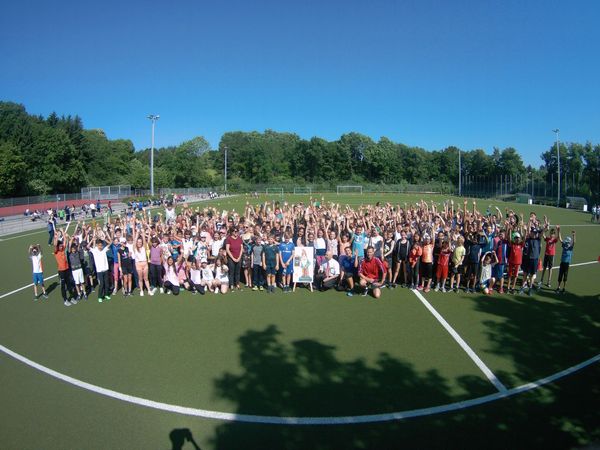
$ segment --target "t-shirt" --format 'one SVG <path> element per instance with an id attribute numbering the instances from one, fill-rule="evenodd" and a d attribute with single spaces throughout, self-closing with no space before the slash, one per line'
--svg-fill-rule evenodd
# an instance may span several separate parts
<path id="1" fill-rule="evenodd" d="M 65 251 L 61 251 L 55 250 L 54 254 L 57 262 L 58 270 L 61 271 L 68 270 L 69 267 Z"/>
<path id="2" fill-rule="evenodd" d="M 345 255 L 342 255 L 339 260 L 339 264 L 344 272 L 348 274 L 354 274 L 355 272 L 355 265 L 354 267 L 355 257 L 353 256 L 349 257 Z"/>
<path id="3" fill-rule="evenodd" d="M 252 247 L 253 263 L 255 265 L 262 265 L 262 263 L 263 245 L 259 243 Z"/>
<path id="4" fill-rule="evenodd" d="M 366 240 L 366 232 L 365 234 L 364 232 L 359 234 L 355 233 L 353 234 L 352 247 L 352 253 L 354 254 L 358 254 L 359 256 L 363 256 Z"/>
<path id="5" fill-rule="evenodd" d="M 190 268 L 190 278 L 193 284 L 200 284 L 201 280 L 201 270 L 199 269 Z"/>
<path id="6" fill-rule="evenodd" d="M 510 244 L 511 251 L 508 260 L 510 265 L 519 265 L 522 263 L 523 251 L 524 243 L 522 242 L 516 243 L 514 242 Z"/>
<path id="7" fill-rule="evenodd" d="M 529 259 L 538 259 L 540 255 L 541 251 L 541 240 L 538 236 L 538 238 L 531 238 L 527 240 L 528 250 L 528 255 Z"/>
<path id="8" fill-rule="evenodd" d="M 265 246 L 263 250 L 265 257 L 265 261 L 268 265 L 269 264 L 275 265 L 276 263 L 277 256 L 279 252 L 279 247 L 275 244 L 272 245 L 269 245 Z"/>
<path id="9" fill-rule="evenodd" d="M 479 241 L 468 241 L 469 245 L 468 260 L 472 263 L 478 263 L 480 259 L 481 253 L 481 246 Z"/>
<path id="10" fill-rule="evenodd" d="M 214 275 L 211 266 L 205 266 L 207 267 L 201 269 L 201 271 L 202 279 L 205 281 L 211 281 L 214 279 Z"/>
<path id="11" fill-rule="evenodd" d="M 42 263 L 42 255 L 38 253 L 37 255 L 31 255 L 30 258 L 32 263 L 33 273 L 41 273 L 43 272 Z"/>
<path id="12" fill-rule="evenodd" d="M 292 258 L 291 260 L 294 250 L 295 247 L 292 241 L 288 242 L 283 242 L 279 244 L 279 253 L 280 251 L 282 261 L 287 264 L 292 262 Z"/>
<path id="13" fill-rule="evenodd" d="M 375 256 L 379 258 L 382 258 L 383 254 L 382 255 L 383 245 L 383 238 L 379 235 L 375 236 L 373 236 L 368 239 L 367 244 L 368 245 L 373 246 L 375 251 Z"/>
<path id="14" fill-rule="evenodd" d="M 223 243 L 224 245 L 225 239 L 223 238 L 218 240 L 214 240 L 211 245 L 211 255 L 214 257 L 218 256 L 220 249 L 223 248 Z"/>
<path id="15" fill-rule="evenodd" d="M 508 257 L 508 248 L 509 244 L 507 240 L 498 238 L 495 238 L 494 247 L 496 255 L 498 260 L 498 264 L 502 265 L 507 263 Z"/>
<path id="16" fill-rule="evenodd" d="M 480 282 L 484 282 L 490 279 L 491 279 L 492 273 L 492 269 L 493 265 L 491 264 L 482 264 L 481 267 Z"/>
<path id="17" fill-rule="evenodd" d="M 93 256 L 96 269 L 96 272 L 104 272 L 109 270 L 107 255 L 108 249 L 109 251 L 109 246 L 105 246 L 101 251 L 95 246 L 90 249 L 90 252 Z"/>
<path id="18" fill-rule="evenodd" d="M 556 242 L 558 241 L 556 237 L 547 237 L 545 238 L 546 246 L 545 251 L 545 255 L 552 256 L 554 256 L 556 251 Z"/>
<path id="19" fill-rule="evenodd" d="M 449 248 L 445 250 L 441 250 L 439 255 L 438 258 L 438 265 L 441 266 L 447 266 L 449 263 L 450 256 L 452 255 L 452 252 Z"/>
<path id="20" fill-rule="evenodd" d="M 564 242 L 562 244 L 562 249 L 561 262 L 564 263 L 571 263 L 574 246 L 574 243 L 566 244 L 568 243 Z"/>
<path id="21" fill-rule="evenodd" d="M 466 253 L 466 250 L 464 246 L 460 245 L 460 246 L 455 247 L 454 251 L 452 255 L 452 262 L 455 267 L 459 265 L 463 259 Z"/>
<path id="22" fill-rule="evenodd" d="M 76 270 L 81 268 L 81 262 L 80 255 L 78 251 L 74 251 L 76 252 L 69 252 L 68 257 L 71 269 Z"/>
<path id="23" fill-rule="evenodd" d="M 241 237 L 237 236 L 239 237 L 235 240 L 232 236 L 228 236 L 225 241 L 225 246 L 229 245 L 229 251 L 231 254 L 233 258 L 237 259 L 239 258 L 241 254 L 243 241 L 242 241 Z"/>
<path id="24" fill-rule="evenodd" d="M 374 257 L 369 260 L 365 257 L 361 263 L 359 269 L 359 273 L 369 278 L 373 279 L 378 280 L 382 277 L 385 272 L 385 269 L 382 262 L 378 257 Z"/>

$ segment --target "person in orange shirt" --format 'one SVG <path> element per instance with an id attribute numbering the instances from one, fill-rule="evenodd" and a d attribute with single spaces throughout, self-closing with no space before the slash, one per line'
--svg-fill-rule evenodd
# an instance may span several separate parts
<path id="1" fill-rule="evenodd" d="M 64 305 L 69 306 L 74 305 L 78 303 L 71 292 L 70 272 L 69 267 L 65 243 L 68 242 L 69 237 L 67 233 L 68 226 L 65 230 L 55 234 L 54 239 L 54 255 L 57 263 L 58 271 L 58 275 L 60 282 L 61 292 Z M 61 238 L 59 241 L 59 235 Z M 71 299 L 69 301 L 69 295 Z"/>
<path id="2" fill-rule="evenodd" d="M 416 289 L 419 283 L 419 273 L 421 256 L 423 253 L 423 251 L 420 240 L 420 236 L 418 234 L 414 234 L 412 239 L 413 239 L 409 254 L 409 278 L 411 281 L 411 289 Z"/>

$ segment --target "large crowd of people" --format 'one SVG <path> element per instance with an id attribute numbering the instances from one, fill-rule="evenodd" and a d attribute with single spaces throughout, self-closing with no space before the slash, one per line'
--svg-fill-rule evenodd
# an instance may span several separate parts
<path id="1" fill-rule="evenodd" d="M 518 293 L 532 295 L 545 282 L 550 289 L 558 242 L 562 248 L 556 293 L 564 293 L 575 242 L 575 231 L 564 237 L 559 225 L 552 226 L 547 217 L 539 218 L 532 212 L 527 219 L 509 209 L 479 210 L 476 203 L 459 205 L 450 200 L 440 205 L 423 201 L 412 205 L 372 204 L 353 208 L 315 198 L 305 203 L 270 202 L 254 205 L 247 201 L 244 211 L 219 211 L 214 206 L 192 207 L 184 203 L 178 210 L 171 202 L 155 209 L 129 207 L 123 214 L 106 216 L 104 221 L 69 221 L 64 229 L 49 221 L 49 234 L 58 269 L 62 298 L 66 307 L 75 304 L 97 290 L 97 300 L 102 303 L 120 292 L 124 297 L 163 294 L 179 295 L 183 291 L 199 294 L 222 294 L 242 290 L 289 293 L 294 287 L 294 270 L 308 271 L 307 267 L 294 265 L 294 249 L 301 247 L 314 256 L 314 273 L 303 273 L 318 290 L 336 289 L 350 296 L 357 294 L 379 298 L 384 288 L 404 287 L 426 292 L 431 290 L 491 294 Z M 35 299 L 47 298 L 43 280 L 42 247 L 34 244 L 28 251 L 32 262 Z"/>

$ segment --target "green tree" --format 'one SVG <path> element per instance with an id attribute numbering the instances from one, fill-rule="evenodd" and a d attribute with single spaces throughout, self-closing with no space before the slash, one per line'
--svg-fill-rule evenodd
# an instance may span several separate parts
<path id="1" fill-rule="evenodd" d="M 4 141 L 0 141 L 0 196 L 9 196 L 23 191 L 24 183 L 27 178 L 27 166 L 23 159 L 20 155 L 17 146 L 11 143 Z"/>

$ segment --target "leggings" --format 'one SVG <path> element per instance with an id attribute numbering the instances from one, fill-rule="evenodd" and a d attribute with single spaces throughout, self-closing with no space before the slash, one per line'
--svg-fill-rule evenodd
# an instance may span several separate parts
<path id="1" fill-rule="evenodd" d="M 162 277 L 162 266 L 158 264 L 153 264 L 151 263 L 149 267 L 149 274 L 150 284 L 152 288 L 161 287 L 163 286 Z"/>
<path id="2" fill-rule="evenodd" d="M 98 297 L 102 299 L 108 295 L 110 289 L 109 284 L 109 280 L 110 280 L 108 271 L 103 271 L 101 272 L 97 272 L 97 276 L 99 288 L 98 293 Z"/>
<path id="3" fill-rule="evenodd" d="M 64 270 L 58 272 L 60 283 L 62 297 L 64 301 L 67 301 L 68 299 L 67 293 L 70 291 L 70 275 L 69 270 Z"/>
<path id="4" fill-rule="evenodd" d="M 569 267 L 570 263 L 562 262 L 561 261 L 559 268 L 558 282 L 559 284 L 564 280 L 565 284 L 567 282 Z"/>
<path id="5" fill-rule="evenodd" d="M 164 283 L 164 287 L 167 291 L 170 290 L 173 294 L 174 295 L 179 295 L 180 291 L 180 286 L 175 285 L 169 281 L 165 281 Z"/>
<path id="6" fill-rule="evenodd" d="M 238 285 L 240 283 L 240 279 L 241 261 L 236 262 L 230 257 L 227 264 L 229 269 L 229 285 L 231 288 Z"/>

